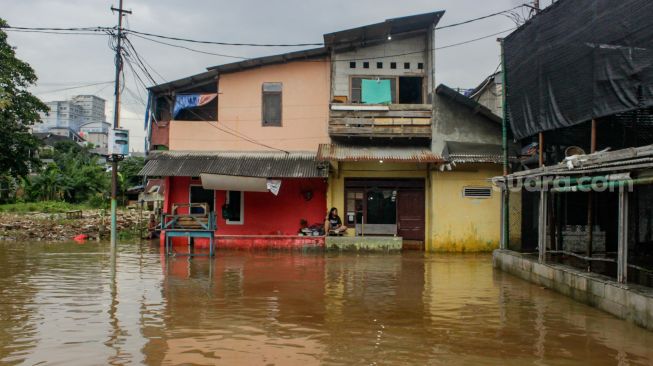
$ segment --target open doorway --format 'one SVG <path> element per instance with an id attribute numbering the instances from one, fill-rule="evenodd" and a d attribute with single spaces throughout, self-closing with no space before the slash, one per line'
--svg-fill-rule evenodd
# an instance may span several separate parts
<path id="1" fill-rule="evenodd" d="M 423 77 L 399 77 L 399 104 L 423 104 Z"/>

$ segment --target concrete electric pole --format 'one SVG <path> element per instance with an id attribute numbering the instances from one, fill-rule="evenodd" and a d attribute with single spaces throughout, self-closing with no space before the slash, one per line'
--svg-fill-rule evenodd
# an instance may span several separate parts
<path id="1" fill-rule="evenodd" d="M 122 71 L 123 63 L 121 51 L 122 45 L 122 22 L 124 14 L 131 14 L 131 11 L 123 10 L 123 0 L 119 0 L 119 8 L 111 7 L 111 10 L 118 13 L 118 21 L 115 63 L 115 82 L 114 93 L 115 97 L 113 129 L 119 128 L 120 122 L 120 103 L 121 85 L 120 76 Z M 117 245 L 117 201 L 118 179 L 118 163 L 124 156 L 115 154 L 110 150 L 109 161 L 112 163 L 111 176 L 111 246 L 114 250 Z"/>

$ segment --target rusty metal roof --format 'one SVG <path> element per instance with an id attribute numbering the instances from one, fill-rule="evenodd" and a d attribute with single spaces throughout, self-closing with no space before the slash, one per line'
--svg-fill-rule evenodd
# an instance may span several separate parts
<path id="1" fill-rule="evenodd" d="M 444 158 L 448 161 L 458 163 L 495 163 L 499 164 L 503 162 L 503 155 L 502 146 L 497 144 L 475 143 L 464 142 L 446 141 L 443 153 Z"/>
<path id="2" fill-rule="evenodd" d="M 317 162 L 315 152 L 236 152 L 232 151 L 226 152 L 200 152 L 178 151 L 152 152 L 139 175 L 144 176 L 198 176 L 202 173 L 252 177 L 279 178 L 320 178 L 328 176 L 328 170 L 321 164 Z"/>
<path id="3" fill-rule="evenodd" d="M 318 149 L 317 159 L 321 161 L 342 161 L 346 162 L 367 161 L 406 162 L 431 163 L 435 163 L 446 162 L 443 158 L 433 152 L 428 147 L 410 146 L 373 146 L 351 145 L 329 144 L 321 144 Z"/>

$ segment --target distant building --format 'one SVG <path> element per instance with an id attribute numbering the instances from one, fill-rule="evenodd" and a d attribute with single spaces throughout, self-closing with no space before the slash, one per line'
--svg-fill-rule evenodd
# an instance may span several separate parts
<path id="1" fill-rule="evenodd" d="M 52 128 L 68 128 L 76 133 L 80 133 L 80 126 L 91 123 L 102 124 L 105 119 L 105 100 L 93 95 L 79 95 L 73 97 L 69 100 L 63 101 L 53 101 L 45 103 L 49 109 L 49 113 L 41 113 L 41 118 L 42 122 L 38 123 L 33 126 L 33 131 L 38 132 L 47 132 Z"/>
<path id="2" fill-rule="evenodd" d="M 41 113 L 42 122 L 34 125 L 32 129 L 36 132 L 47 132 L 52 128 L 68 128 L 74 131 L 77 131 L 82 122 L 82 117 L 83 111 L 79 106 L 70 101 L 53 101 L 45 103 L 49 109 L 49 113 Z"/>
<path id="3" fill-rule="evenodd" d="M 106 122 L 94 122 L 96 121 L 83 124 L 80 128 L 79 134 L 89 143 L 93 144 L 94 148 L 98 149 L 100 151 L 106 152 L 108 148 L 108 135 L 111 125 Z"/>
<path id="4" fill-rule="evenodd" d="M 80 107 L 82 111 L 82 125 L 93 123 L 99 124 L 105 122 L 105 107 L 106 101 L 103 99 L 94 95 L 80 95 L 72 97 L 71 100 L 74 104 Z"/>

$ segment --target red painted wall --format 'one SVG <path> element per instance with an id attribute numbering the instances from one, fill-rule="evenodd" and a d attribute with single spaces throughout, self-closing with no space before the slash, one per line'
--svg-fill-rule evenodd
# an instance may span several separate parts
<path id="1" fill-rule="evenodd" d="M 269 192 L 244 192 L 244 223 L 240 225 L 236 224 L 228 224 L 221 216 L 221 207 L 225 203 L 226 191 L 215 191 L 215 204 L 217 220 L 217 235 L 297 235 L 300 225 L 300 220 L 305 219 L 310 225 L 323 222 L 327 210 L 326 203 L 326 194 L 327 184 L 325 180 L 320 178 L 302 179 L 283 179 L 278 197 Z M 167 186 L 165 208 L 169 214 L 173 203 L 189 203 L 189 188 L 191 184 L 201 184 L 200 180 L 193 180 L 189 177 L 171 177 Z M 314 195 L 310 201 L 305 200 L 303 192 L 312 191 Z M 175 244 L 185 244 L 188 240 L 175 238 Z M 187 213 L 186 209 L 178 213 Z"/>

